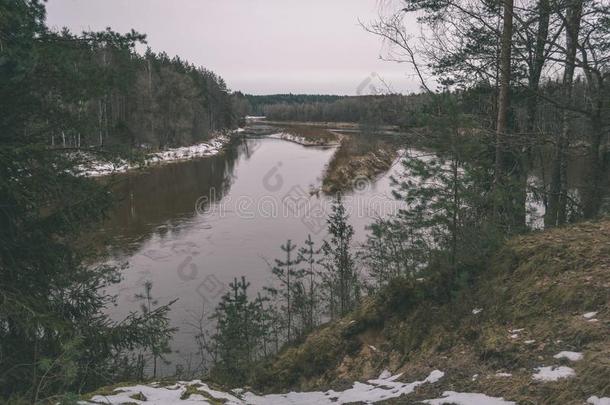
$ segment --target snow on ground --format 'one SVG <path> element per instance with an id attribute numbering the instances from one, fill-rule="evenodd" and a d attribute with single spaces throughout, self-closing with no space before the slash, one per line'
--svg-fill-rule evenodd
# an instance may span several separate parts
<path id="1" fill-rule="evenodd" d="M 181 400 L 181 396 L 186 392 L 186 386 L 160 388 L 144 385 L 136 385 L 115 390 L 116 394 L 108 396 L 97 395 L 91 398 L 91 402 L 80 402 L 83 404 L 100 403 L 98 404 L 120 404 L 127 403 L 144 404 L 167 405 L 179 403 L 184 404 L 194 403 L 197 404 L 206 404 L 198 396 L 196 397 Z M 144 401 L 136 398 L 142 398 L 142 394 L 146 400 Z"/>
<path id="2" fill-rule="evenodd" d="M 451 404 L 460 405 L 515 405 L 516 403 L 511 401 L 507 401 L 502 398 L 492 397 L 478 393 L 461 393 L 450 391 L 443 392 L 443 398 L 433 399 L 422 401 L 425 403 L 433 405 Z"/>
<path id="3" fill-rule="evenodd" d="M 174 148 L 148 155 L 145 160 L 144 166 L 175 161 L 181 161 L 196 158 L 214 155 L 220 152 L 225 145 L 229 142 L 230 137 L 225 135 L 220 135 L 207 142 L 185 147 Z M 131 164 L 123 159 L 116 162 L 107 162 L 96 160 L 92 160 L 90 164 L 81 168 L 81 175 L 89 177 L 96 177 L 114 174 L 123 173 L 129 170 L 141 167 L 139 164 Z"/>
<path id="4" fill-rule="evenodd" d="M 534 380 L 543 381 L 556 381 L 565 378 L 569 378 L 575 376 L 575 372 L 572 368 L 564 366 L 550 366 L 546 367 L 540 367 L 536 368 L 537 372 L 531 376 Z"/>
<path id="5" fill-rule="evenodd" d="M 582 360 L 583 356 L 583 354 L 579 352 L 567 351 L 561 351 L 561 352 L 553 356 L 556 359 L 560 359 L 564 358 L 574 362 L 577 361 Z"/>
<path id="6" fill-rule="evenodd" d="M 202 143 L 190 146 L 175 148 L 152 154 L 148 160 L 152 162 L 164 161 L 181 160 L 197 157 L 206 156 L 218 153 L 229 140 L 227 136 L 219 136 L 205 143 Z"/>
<path id="7" fill-rule="evenodd" d="M 475 308 L 472 310 L 472 314 L 476 315 L 482 312 L 484 310 L 481 308 Z"/>
<path id="8" fill-rule="evenodd" d="M 499 372 L 494 375 L 497 377 L 512 377 L 512 374 L 511 373 Z"/>
<path id="9" fill-rule="evenodd" d="M 232 390 L 236 395 L 212 389 L 200 380 L 187 382 L 181 381 L 171 386 L 163 387 L 153 385 L 139 385 L 115 389 L 116 394 L 105 396 L 98 395 L 93 397 L 90 402 L 82 402 L 82 404 L 98 403 L 103 404 L 117 405 L 123 403 L 166 405 L 188 403 L 205 404 L 210 402 L 205 398 L 212 398 L 219 400 L 227 405 L 321 405 L 345 404 L 355 402 L 373 403 L 410 394 L 419 386 L 426 383 L 435 383 L 443 377 L 444 373 L 438 370 L 433 370 L 425 380 L 406 383 L 396 381 L 402 374 L 392 375 L 385 370 L 377 379 L 370 380 L 365 383 L 355 382 L 351 388 L 344 391 L 337 391 L 331 390 L 324 392 L 317 391 L 311 392 L 292 392 L 285 394 L 258 395 L 248 392 L 241 394 L 241 390 Z M 187 390 L 192 393 L 194 389 L 202 394 L 191 394 L 187 399 L 181 399 Z M 141 394 L 145 397 L 146 401 L 139 399 Z M 498 404 L 513 404 L 508 402 L 498 402 Z"/>
<path id="10" fill-rule="evenodd" d="M 275 133 L 277 134 L 272 134 L 267 137 L 275 139 L 280 139 L 294 142 L 304 146 L 335 146 L 340 144 L 337 141 L 331 142 L 315 139 L 309 139 L 305 137 L 295 135 L 287 133 Z"/>
<path id="11" fill-rule="evenodd" d="M 596 316 L 597 314 L 597 312 L 589 312 L 582 315 L 582 316 L 587 319 L 590 319 Z"/>
<path id="12" fill-rule="evenodd" d="M 601 398 L 596 396 L 592 396 L 587 399 L 587 404 L 596 405 L 610 405 L 610 397 L 603 397 Z"/>

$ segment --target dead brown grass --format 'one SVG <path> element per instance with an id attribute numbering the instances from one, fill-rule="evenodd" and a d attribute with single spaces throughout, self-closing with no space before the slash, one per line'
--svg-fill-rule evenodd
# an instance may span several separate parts
<path id="1" fill-rule="evenodd" d="M 404 381 L 424 378 L 432 369 L 439 369 L 447 373 L 439 383 L 420 386 L 413 395 L 389 403 L 415 403 L 419 400 L 440 397 L 443 391 L 479 392 L 515 401 L 520 404 L 582 404 L 591 395 L 610 396 L 610 220 L 597 222 L 589 222 L 513 239 L 497 256 L 487 272 L 481 275 L 476 285 L 448 304 L 439 304 L 425 301 L 405 312 L 380 304 L 379 300 L 367 300 L 361 308 L 340 322 L 328 325 L 309 336 L 305 343 L 282 353 L 267 369 L 269 378 L 278 385 L 305 388 L 326 388 L 369 378 L 387 367 L 404 373 Z M 566 365 L 575 369 L 576 377 L 555 382 L 537 382 L 532 379 L 535 366 Z M 554 359 L 552 355 L 565 350 L 583 352 L 585 357 L 577 362 Z M 590 322 L 581 315 L 596 310 L 598 322 Z M 497 372 L 512 373 L 512 377 L 497 377 Z M 478 314 L 471 313 L 476 306 L 484 310 Z M 512 337 L 514 328 L 523 330 Z"/>
<path id="2" fill-rule="evenodd" d="M 372 180 L 377 176 L 389 170 L 397 155 L 397 150 L 396 146 L 379 140 L 361 139 L 363 137 L 351 136 L 346 136 L 338 150 L 334 154 L 326 169 L 323 181 L 323 192 L 330 193 L 348 191 L 353 187 L 355 181 L 365 179 Z"/>

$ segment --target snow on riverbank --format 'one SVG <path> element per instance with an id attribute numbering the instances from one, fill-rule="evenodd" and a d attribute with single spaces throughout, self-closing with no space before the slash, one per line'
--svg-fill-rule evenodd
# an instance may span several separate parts
<path id="1" fill-rule="evenodd" d="M 450 391 L 443 392 L 443 398 L 441 398 L 423 401 L 425 403 L 433 405 L 451 404 L 458 405 L 515 405 L 516 403 L 512 401 L 507 401 L 502 398 L 491 397 L 480 393 L 461 393 Z"/>
<path id="2" fill-rule="evenodd" d="M 409 383 L 397 382 L 401 374 L 392 376 L 389 372 L 382 373 L 378 379 L 370 380 L 365 383 L 355 382 L 353 387 L 344 391 L 336 391 L 292 392 L 285 394 L 258 395 L 240 390 L 235 390 L 231 393 L 214 390 L 200 380 L 196 380 L 188 382 L 181 381 L 171 386 L 161 387 L 157 384 L 145 385 L 139 385 L 117 388 L 112 395 L 97 395 L 92 397 L 90 402 L 80 402 L 84 404 L 94 403 L 116 405 L 124 403 L 165 405 L 186 403 L 207 404 L 222 402 L 226 405 L 281 405 L 285 404 L 298 405 L 338 405 L 356 402 L 373 403 L 410 394 L 420 385 L 439 381 L 445 375 L 440 370 L 433 370 L 426 379 Z"/>
<path id="3" fill-rule="evenodd" d="M 143 164 L 137 163 L 130 163 L 124 160 L 119 160 L 115 162 L 108 162 L 92 159 L 88 165 L 81 167 L 80 175 L 91 177 L 96 177 L 127 172 L 130 170 L 157 164 L 181 161 L 209 156 L 217 154 L 227 145 L 231 138 L 227 135 L 220 135 L 208 141 L 190 146 L 174 148 L 159 152 L 149 154 L 145 159 Z"/>
<path id="4" fill-rule="evenodd" d="M 338 141 L 328 141 L 323 139 L 309 138 L 295 135 L 288 133 L 280 132 L 282 133 L 277 133 L 268 135 L 269 138 L 280 139 L 289 141 L 297 143 L 304 146 L 337 146 L 341 143 Z"/>

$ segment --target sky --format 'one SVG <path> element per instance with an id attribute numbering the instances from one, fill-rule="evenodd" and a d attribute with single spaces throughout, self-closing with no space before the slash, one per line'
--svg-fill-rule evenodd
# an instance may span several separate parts
<path id="1" fill-rule="evenodd" d="M 177 55 L 195 64 L 212 70 L 224 78 L 231 90 L 254 94 L 297 93 L 354 95 L 371 93 L 383 87 L 382 80 L 395 92 L 410 92 L 418 90 L 418 85 L 406 65 L 380 60 L 378 56 L 386 54 L 380 39 L 364 30 L 358 22 L 373 22 L 380 13 L 397 6 L 396 0 L 47 0 L 47 22 L 50 27 L 60 29 L 65 26 L 75 33 L 85 30 L 102 30 L 110 26 L 114 31 L 125 32 L 131 29 L 147 34 L 148 45 L 156 52 L 164 51 L 171 56 Z M 414 28 L 415 24 L 408 24 L 408 29 Z"/>

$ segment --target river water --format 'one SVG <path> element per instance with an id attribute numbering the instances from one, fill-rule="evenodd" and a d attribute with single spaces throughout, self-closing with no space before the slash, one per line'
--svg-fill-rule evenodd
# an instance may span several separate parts
<path id="1" fill-rule="evenodd" d="M 246 276 L 251 285 L 250 289 L 253 294 L 272 282 L 269 263 L 283 256 L 279 246 L 289 239 L 301 246 L 309 234 L 319 243 L 326 235 L 325 221 L 333 200 L 314 190 L 320 186 L 325 168 L 335 150 L 331 148 L 307 147 L 277 138 L 247 139 L 218 156 L 155 167 L 145 173 L 123 176 L 115 189 L 120 201 L 101 231 L 107 241 L 113 262 L 127 262 L 122 281 L 112 293 L 118 294 L 117 305 L 109 310 L 115 319 L 121 319 L 132 311 L 138 311 L 142 303 L 135 295 L 144 293 L 144 282 L 152 282 L 152 295 L 158 306 L 178 298 L 171 311 L 172 325 L 179 328 L 171 345 L 174 352 L 167 357 L 173 364 L 162 367 L 162 373 L 173 373 L 176 364 L 188 364 L 196 349 L 194 324 L 203 312 L 208 316 L 235 277 Z M 357 181 L 354 190 L 343 197 L 355 232 L 354 243 L 365 241 L 365 228 L 376 217 L 395 213 L 398 206 L 391 196 L 390 175 L 399 170 L 397 165 L 373 182 Z"/>

